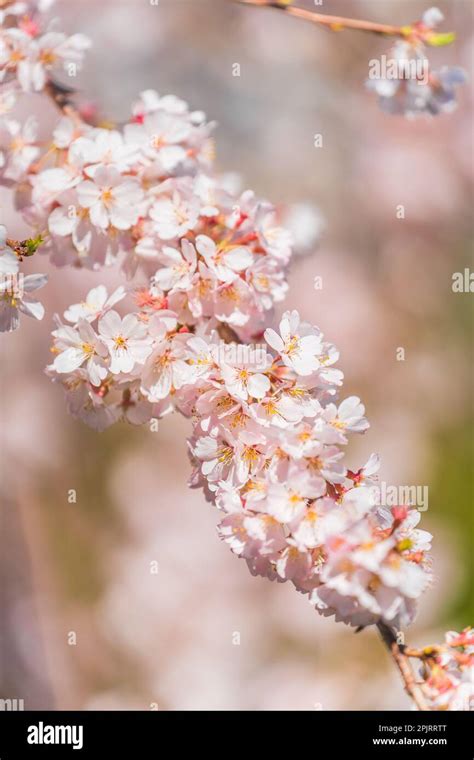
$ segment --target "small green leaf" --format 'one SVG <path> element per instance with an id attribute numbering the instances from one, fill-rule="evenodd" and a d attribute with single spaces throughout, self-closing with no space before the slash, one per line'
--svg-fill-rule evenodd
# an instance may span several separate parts
<path id="1" fill-rule="evenodd" d="M 26 250 L 24 255 L 29 256 L 34 255 L 38 249 L 45 241 L 43 236 L 40 234 L 34 238 L 30 238 L 24 241 L 24 245 Z"/>
<path id="2" fill-rule="evenodd" d="M 454 42 L 456 38 L 456 34 L 454 32 L 444 33 L 435 33 L 433 32 L 426 36 L 426 40 L 427 44 L 431 46 L 440 47 L 448 45 Z"/>

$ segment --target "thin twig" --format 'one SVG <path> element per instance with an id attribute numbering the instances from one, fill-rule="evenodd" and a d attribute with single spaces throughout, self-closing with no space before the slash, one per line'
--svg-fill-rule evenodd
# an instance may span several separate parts
<path id="1" fill-rule="evenodd" d="M 381 35 L 388 36 L 405 37 L 404 27 L 377 23 L 375 22 L 322 14 L 293 6 L 267 0 L 232 0 L 240 4 L 272 8 L 283 12 L 288 15 L 300 18 L 316 24 L 328 27 L 333 30 L 351 29 Z"/>
<path id="2" fill-rule="evenodd" d="M 72 108 L 72 100 L 76 90 L 68 86 L 59 83 L 52 79 L 49 79 L 44 89 L 45 93 L 49 96 L 55 105 L 66 114 L 68 108 Z"/>
<path id="3" fill-rule="evenodd" d="M 398 643 L 394 630 L 384 623 L 380 621 L 377 626 L 383 641 L 390 653 L 402 677 L 406 691 L 413 700 L 420 711 L 429 711 L 422 689 L 416 681 L 408 658 L 404 651 L 404 646 Z"/>

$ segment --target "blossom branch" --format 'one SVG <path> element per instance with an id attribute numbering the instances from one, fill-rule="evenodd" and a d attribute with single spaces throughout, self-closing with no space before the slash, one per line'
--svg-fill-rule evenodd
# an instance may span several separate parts
<path id="1" fill-rule="evenodd" d="M 45 93 L 49 96 L 52 101 L 64 114 L 69 115 L 73 111 L 71 97 L 75 93 L 75 89 L 61 84 L 50 78 L 45 86 Z"/>
<path id="2" fill-rule="evenodd" d="M 406 653 L 404 645 L 399 644 L 396 637 L 393 629 L 381 621 L 376 625 L 383 641 L 391 655 L 402 677 L 406 691 L 413 700 L 420 711 L 429 711 L 421 686 L 416 682 L 410 662 Z"/>
<path id="3" fill-rule="evenodd" d="M 455 34 L 451 32 L 439 32 L 435 30 L 445 18 L 438 8 L 432 7 L 425 11 L 420 19 L 403 26 L 384 24 L 364 20 L 328 15 L 293 6 L 291 0 L 232 0 L 242 5 L 270 8 L 281 11 L 286 14 L 337 31 L 346 29 L 366 32 L 393 39 L 388 56 L 394 65 L 391 71 L 383 70 L 379 60 L 369 67 L 369 75 L 365 86 L 377 94 L 380 107 L 389 113 L 411 117 L 421 115 L 433 116 L 442 112 L 450 111 L 456 106 L 456 91 L 458 86 L 466 82 L 466 73 L 458 66 L 445 66 L 438 70 L 432 69 L 425 51 L 427 46 L 442 47 L 455 41 Z"/>
<path id="4" fill-rule="evenodd" d="M 41 320 L 45 309 L 29 294 L 46 284 L 46 275 L 16 276 L 23 257 L 33 255 L 42 244 L 55 263 L 95 269 L 116 262 L 128 282 L 109 295 L 103 285 L 93 288 L 80 303 L 72 304 L 56 322 L 49 376 L 65 388 L 70 412 L 99 431 L 122 419 L 133 424 L 154 423 L 173 410 L 193 419 L 193 433 L 188 443 L 193 469 L 191 480 L 223 514 L 218 535 L 236 555 L 245 559 L 252 574 L 290 582 L 306 596 L 317 612 L 358 628 L 376 624 L 412 698 L 420 710 L 474 702 L 471 675 L 474 645 L 470 631 L 447 634 L 448 653 L 429 648 L 413 651 L 399 644 L 394 631 L 412 622 L 416 600 L 430 583 L 430 534 L 417 528 L 420 513 L 402 506 L 379 510 L 374 503 L 372 486 L 377 480 L 379 457 L 373 454 L 359 470 L 347 469 L 342 461 L 348 433 L 363 433 L 370 427 L 358 396 L 337 399 L 344 375 L 336 366 L 338 351 L 315 326 L 301 321 L 298 311 L 284 312 L 277 332 L 271 326 L 273 306 L 284 299 L 292 250 L 291 233 L 280 227 L 274 207 L 251 192 L 235 193 L 213 169 L 212 123 L 174 96 L 143 90 L 124 125 L 97 124 L 72 105 L 73 89 L 55 80 L 72 65 L 79 67 L 91 42 L 80 33 L 70 36 L 43 28 L 38 1 L 0 2 L 0 41 L 4 55 L 0 62 L 2 109 L 7 114 L 21 94 L 45 92 L 62 114 L 45 153 L 37 137 L 35 120 L 0 119 L 6 138 L 0 178 L 20 192 L 26 220 L 44 220 L 47 232 L 23 241 L 12 240 L 0 224 L 0 274 L 6 275 L 0 294 L 0 331 L 11 332 L 19 326 L 19 311 Z M 411 27 L 396 27 L 318 14 L 279 2 L 236 0 L 248 5 L 272 7 L 336 30 L 346 28 L 397 37 L 392 52 L 406 63 L 424 56 L 424 44 L 447 44 L 449 36 L 433 33 L 443 15 L 432 7 Z M 402 68 L 387 96 L 386 81 L 377 95 L 389 101 L 391 113 L 434 114 L 453 109 L 460 73 L 445 66 L 421 91 Z M 423 662 L 422 684 L 417 683 L 408 657 L 418 657 Z M 114 307 L 133 292 L 134 306 L 127 306 L 123 317 Z"/>

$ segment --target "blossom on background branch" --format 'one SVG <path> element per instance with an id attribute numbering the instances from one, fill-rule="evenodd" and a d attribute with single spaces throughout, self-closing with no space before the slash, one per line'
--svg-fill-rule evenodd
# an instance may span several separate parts
<path id="1" fill-rule="evenodd" d="M 375 91 L 382 109 L 389 113 L 415 117 L 421 115 L 433 116 L 443 112 L 451 112 L 456 106 L 456 91 L 458 86 L 465 83 L 466 77 L 464 70 L 457 66 L 445 66 L 433 71 L 425 51 L 427 47 L 440 47 L 451 44 L 455 39 L 455 33 L 442 33 L 435 31 L 444 18 L 440 10 L 434 7 L 427 10 L 419 21 L 402 26 L 387 25 L 368 21 L 327 15 L 293 6 L 289 0 L 274 1 L 266 0 L 232 0 L 239 4 L 279 10 L 290 16 L 311 22 L 337 32 L 344 30 L 362 31 L 388 38 L 397 38 L 387 53 L 383 70 L 370 68 L 367 84 L 368 89 Z"/>
<path id="2" fill-rule="evenodd" d="M 40 251 L 57 264 L 100 270 L 115 263 L 125 282 L 110 295 L 101 283 L 56 319 L 48 376 L 64 387 L 70 413 L 100 431 L 122 419 L 133 424 L 152 423 L 175 409 L 193 422 L 189 451 L 193 469 L 191 480 L 221 512 L 219 535 L 234 553 L 245 560 L 252 574 L 295 585 L 319 613 L 359 629 L 376 624 L 418 709 L 470 709 L 474 691 L 464 677 L 472 666 L 472 643 L 468 632 L 450 636 L 447 648 L 421 655 L 423 684 L 419 684 L 408 659 L 419 656 L 398 643 L 398 632 L 413 620 L 418 599 L 432 581 L 429 533 L 418 528 L 421 513 L 401 505 L 389 509 L 376 505 L 373 489 L 380 461 L 375 454 L 356 471 L 345 467 L 343 450 L 351 433 L 363 433 L 370 427 L 359 397 L 338 398 L 344 377 L 336 366 L 339 352 L 316 327 L 301 320 L 297 311 L 286 311 L 274 330 L 273 307 L 287 295 L 287 272 L 293 251 L 292 234 L 281 226 L 275 208 L 249 190 L 241 192 L 233 178 L 214 172 L 213 124 L 177 97 L 144 90 L 132 107 L 130 117 L 121 128 L 94 126 L 71 105 L 71 89 L 56 81 L 61 71 L 80 66 L 89 42 L 82 34 L 69 36 L 43 26 L 41 14 L 52 2 L 0 2 L 0 113 L 0 175 L 34 234 L 25 241 L 14 241 L 0 227 L 0 273 L 18 275 L 18 263 Z M 19 95 L 42 91 L 62 110 L 48 146 L 39 143 L 34 116 L 22 124 L 9 115 Z M 9 331 L 17 326 L 19 309 L 41 319 L 43 307 L 27 297 L 1 291 L 0 326 Z M 26 294 L 44 284 L 44 275 L 31 275 L 22 282 Z M 404 32 L 402 44 L 414 44 Z"/>
<path id="3" fill-rule="evenodd" d="M 474 632 L 469 626 L 460 633 L 451 631 L 446 634 L 444 644 L 427 646 L 422 649 L 413 649 L 399 643 L 396 633 L 381 621 L 378 626 L 384 640 L 391 652 L 403 678 L 407 692 L 413 699 L 419 710 L 447 710 L 464 711 L 474 709 L 473 689 L 474 673 Z M 418 671 L 413 667 L 412 660 L 418 661 Z"/>

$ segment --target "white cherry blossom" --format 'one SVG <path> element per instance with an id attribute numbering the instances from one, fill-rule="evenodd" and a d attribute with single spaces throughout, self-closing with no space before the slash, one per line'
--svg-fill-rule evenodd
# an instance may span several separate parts
<path id="1" fill-rule="evenodd" d="M 322 354 L 320 333 L 305 323 L 300 322 L 299 314 L 295 311 L 286 311 L 280 323 L 280 334 L 276 333 L 272 328 L 267 328 L 264 335 L 267 342 L 273 349 L 279 353 L 284 363 L 300 375 L 304 376 L 309 375 L 316 371 L 320 365 L 318 357 Z"/>
<path id="2" fill-rule="evenodd" d="M 124 287 L 120 285 L 109 297 L 106 288 L 102 284 L 89 291 L 84 301 L 70 306 L 64 313 L 64 318 L 69 322 L 75 324 L 81 320 L 86 320 L 91 322 L 102 316 L 110 309 L 124 298 L 126 294 Z"/>
<path id="3" fill-rule="evenodd" d="M 66 326 L 58 328 L 53 334 L 56 339 L 58 353 L 53 363 L 54 370 L 59 373 L 71 373 L 85 364 L 90 381 L 94 386 L 99 386 L 108 373 L 105 360 L 108 356 L 109 352 L 104 342 L 100 340 L 87 320 L 79 320 L 76 329 Z"/>
<path id="4" fill-rule="evenodd" d="M 141 211 L 140 205 L 144 196 L 143 191 L 136 180 L 125 178 L 114 168 L 102 168 L 96 170 L 92 179 L 81 182 L 77 188 L 78 199 L 82 207 L 89 209 L 90 219 L 93 225 L 103 230 L 107 229 L 110 225 L 120 230 L 127 230 L 137 221 Z"/>
<path id="5" fill-rule="evenodd" d="M 11 278 L 0 279 L 0 332 L 10 332 L 19 328 L 20 313 L 30 316 L 38 320 L 42 319 L 45 311 L 43 305 L 29 294 L 39 289 L 45 285 L 48 279 L 47 275 L 41 274 L 33 274 L 24 276 L 22 275 Z"/>
<path id="6" fill-rule="evenodd" d="M 193 277 L 196 270 L 197 262 L 196 251 L 192 243 L 185 239 L 181 240 L 181 250 L 168 246 L 164 246 L 159 255 L 160 262 L 165 265 L 156 272 L 154 276 L 154 280 L 159 287 L 165 291 L 174 290 L 188 290 L 191 286 Z"/>
<path id="7" fill-rule="evenodd" d="M 214 273 L 219 280 L 225 283 L 229 283 L 233 281 L 237 278 L 239 272 L 249 267 L 253 262 L 253 258 L 252 254 L 248 248 L 243 246 L 222 245 L 218 245 L 206 235 L 198 235 L 196 239 L 196 247 L 198 252 L 202 255 L 209 270 Z"/>
<path id="8" fill-rule="evenodd" d="M 16 275 L 19 269 L 19 264 L 18 259 L 6 242 L 7 240 L 7 230 L 4 225 L 0 225 L 0 278 L 9 277 Z"/>
<path id="9" fill-rule="evenodd" d="M 110 366 L 110 372 L 114 374 L 131 372 L 136 364 L 143 365 L 152 350 L 152 339 L 148 336 L 146 325 L 138 321 L 137 316 L 128 313 L 122 320 L 116 311 L 110 310 L 98 320 L 98 333 L 108 347 L 111 359 Z"/>
<path id="10" fill-rule="evenodd" d="M 31 115 L 22 125 L 17 121 L 9 119 L 0 119 L 0 172 L 7 180 L 21 180 L 33 162 L 38 157 L 40 150 L 36 144 L 37 128 L 37 119 Z"/>

